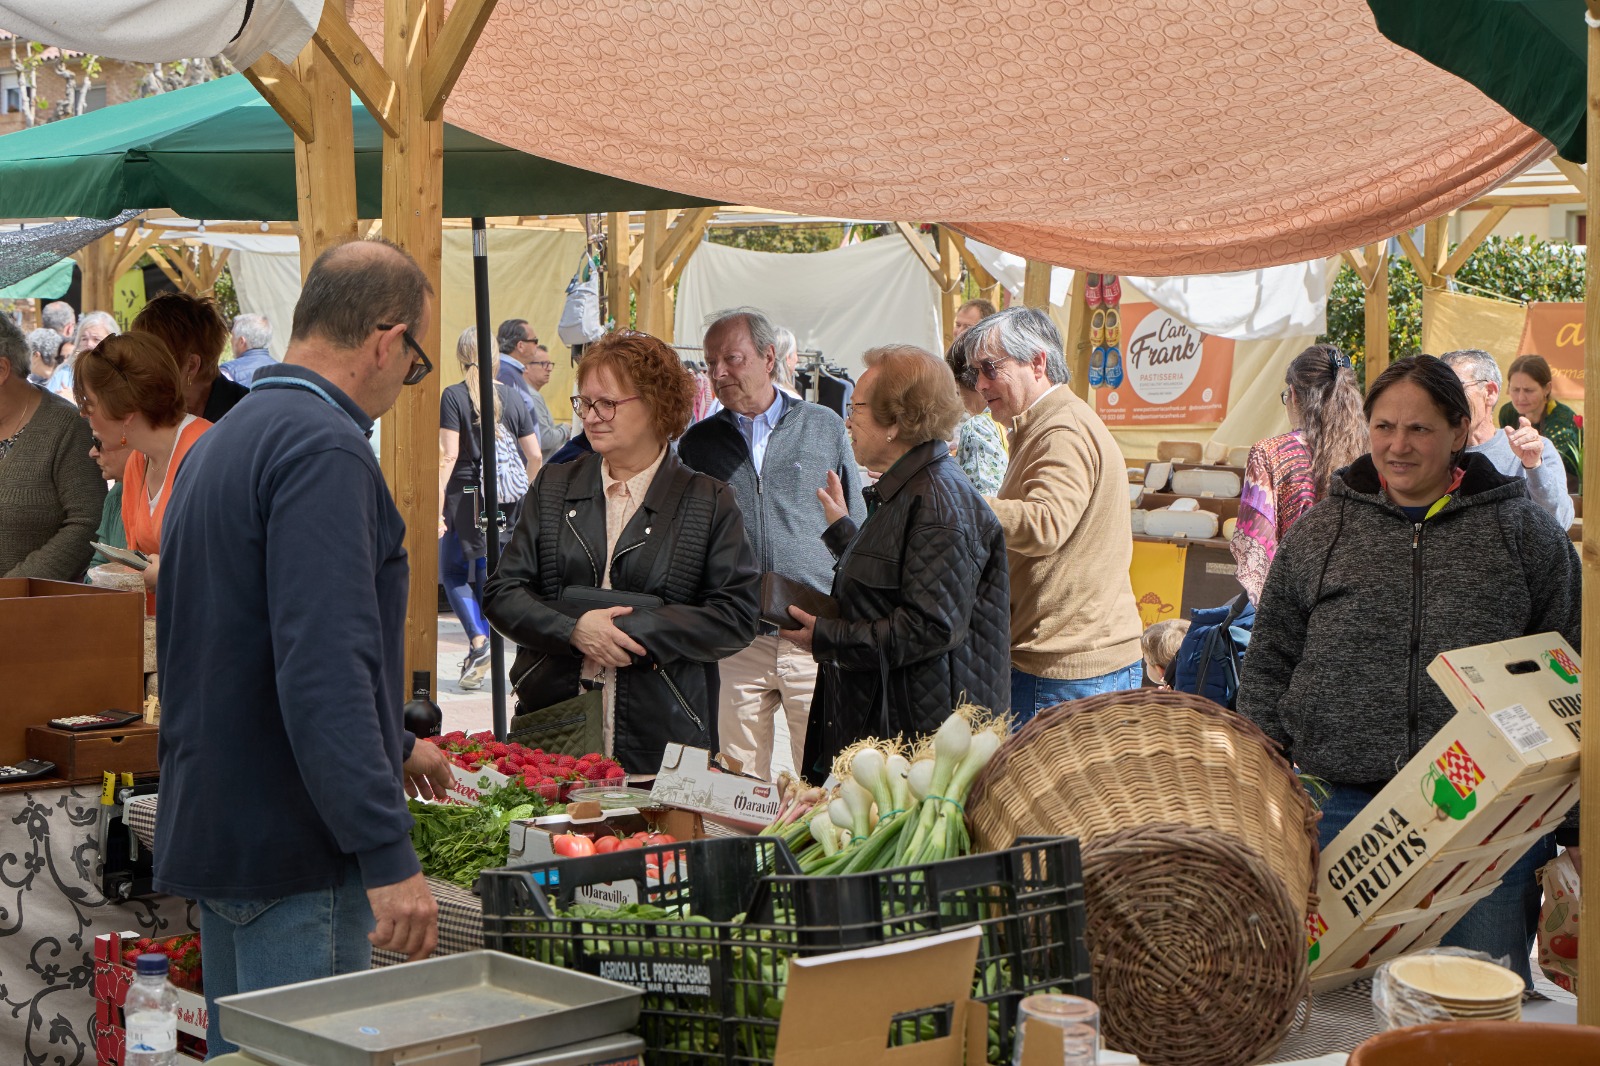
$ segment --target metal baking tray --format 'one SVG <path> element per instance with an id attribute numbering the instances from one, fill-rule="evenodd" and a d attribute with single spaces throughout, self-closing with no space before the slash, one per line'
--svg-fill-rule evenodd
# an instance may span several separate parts
<path id="1" fill-rule="evenodd" d="M 497 952 L 481 950 L 222 998 L 217 1003 L 223 1035 L 246 1051 L 279 1066 L 403 1066 L 407 1063 L 486 1064 L 529 1057 L 537 1052 L 625 1032 L 637 1023 L 642 993 L 634 987 Z"/>

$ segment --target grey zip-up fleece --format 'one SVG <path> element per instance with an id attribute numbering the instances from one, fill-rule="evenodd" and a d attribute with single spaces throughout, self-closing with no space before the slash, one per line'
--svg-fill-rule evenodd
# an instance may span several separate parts
<path id="1" fill-rule="evenodd" d="M 1485 456 L 1469 453 L 1463 457 L 1464 479 L 1439 513 L 1415 523 L 1383 494 L 1371 456 L 1363 456 L 1333 476 L 1329 496 L 1298 520 L 1279 547 L 1262 593 L 1241 680 L 1237 708 L 1282 745 L 1302 770 L 1335 784 L 1384 785 L 1456 712 L 1425 670 L 1440 652 L 1553 631 L 1580 648 L 1581 578 L 1579 558 L 1564 530 L 1527 495 L 1527 481 L 1499 474 Z"/>
<path id="2" fill-rule="evenodd" d="M 744 519 L 745 529 L 762 571 L 774 571 L 826 594 L 832 587 L 835 559 L 821 538 L 828 524 L 815 490 L 826 486 L 826 473 L 831 469 L 840 477 L 852 520 L 859 526 L 865 522 L 866 510 L 857 467 L 842 418 L 827 408 L 780 392 L 783 404 L 777 424 L 768 439 L 760 475 L 755 470 L 750 449 L 732 411 L 726 408 L 690 427 L 678 444 L 678 455 L 687 466 L 727 483 L 734 491 Z M 762 633 L 777 631 L 764 624 Z"/>

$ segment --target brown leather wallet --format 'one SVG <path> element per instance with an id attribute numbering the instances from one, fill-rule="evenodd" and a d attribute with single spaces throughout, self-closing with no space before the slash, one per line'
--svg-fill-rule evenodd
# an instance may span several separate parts
<path id="1" fill-rule="evenodd" d="M 833 619 L 838 617 L 838 606 L 833 598 L 775 572 L 766 572 L 762 574 L 760 618 L 763 622 L 787 630 L 800 629 L 801 625 L 787 610 L 791 604 L 814 616 Z"/>

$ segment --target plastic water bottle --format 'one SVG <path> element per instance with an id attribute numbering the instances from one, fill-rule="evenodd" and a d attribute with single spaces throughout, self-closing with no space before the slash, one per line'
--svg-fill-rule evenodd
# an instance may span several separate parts
<path id="1" fill-rule="evenodd" d="M 177 1062 L 177 993 L 168 980 L 169 958 L 160 954 L 142 954 L 137 957 L 135 980 L 127 992 L 124 1007 L 126 1035 L 124 1066 L 170 1066 Z"/>

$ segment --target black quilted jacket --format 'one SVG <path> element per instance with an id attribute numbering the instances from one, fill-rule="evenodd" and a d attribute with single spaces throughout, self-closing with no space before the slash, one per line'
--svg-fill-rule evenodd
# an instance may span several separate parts
<path id="1" fill-rule="evenodd" d="M 820 668 L 803 762 L 816 775 L 844 747 L 863 736 L 904 733 L 907 737 L 936 729 L 954 707 L 967 700 L 1001 713 L 1010 707 L 1009 584 L 1004 538 L 997 518 L 954 461 L 945 442 L 931 441 L 908 452 L 866 494 L 870 515 L 859 531 L 847 517 L 825 531 L 824 540 L 838 558 L 833 586 L 841 617 L 817 620 L 813 651 Z M 888 685 L 888 722 L 885 726 L 882 698 L 884 676 Z"/>

